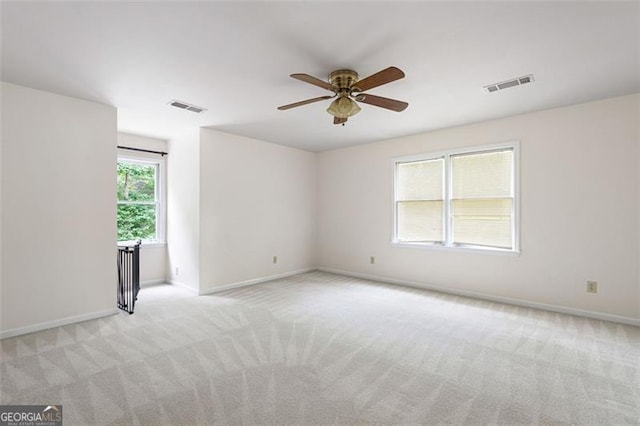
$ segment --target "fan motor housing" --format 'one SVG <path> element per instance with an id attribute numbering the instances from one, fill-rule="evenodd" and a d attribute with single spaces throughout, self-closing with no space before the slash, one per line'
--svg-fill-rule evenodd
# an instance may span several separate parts
<path id="1" fill-rule="evenodd" d="M 355 71 L 351 70 L 344 69 L 335 71 L 329 74 L 328 79 L 330 84 L 340 89 L 348 89 L 354 84 L 358 81 L 359 76 Z"/>

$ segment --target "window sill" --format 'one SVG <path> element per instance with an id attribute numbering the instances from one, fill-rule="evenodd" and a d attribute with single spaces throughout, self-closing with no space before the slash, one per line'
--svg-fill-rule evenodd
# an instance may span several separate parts
<path id="1" fill-rule="evenodd" d="M 166 247 L 167 243 L 166 242 L 158 241 L 142 241 L 141 248 L 141 249 L 150 248 L 157 248 Z M 137 241 L 118 241 L 117 244 L 119 246 L 131 246 L 135 245 Z"/>
<path id="2" fill-rule="evenodd" d="M 393 247 L 404 248 L 409 248 L 450 252 L 458 252 L 469 253 L 484 254 L 508 256 L 512 256 L 519 257 L 522 251 L 485 247 L 454 247 L 435 244 L 423 243 L 413 243 L 392 241 L 391 244 Z"/>

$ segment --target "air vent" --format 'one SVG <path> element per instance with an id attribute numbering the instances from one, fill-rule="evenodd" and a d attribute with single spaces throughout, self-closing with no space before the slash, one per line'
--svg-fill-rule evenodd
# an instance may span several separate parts
<path id="1" fill-rule="evenodd" d="M 189 108 L 185 108 L 189 111 L 196 112 L 196 113 L 200 113 L 204 111 L 204 108 L 192 106 L 187 107 Z"/>
<path id="2" fill-rule="evenodd" d="M 201 107 L 181 101 L 173 100 L 168 103 L 168 105 L 185 110 L 197 113 L 200 113 L 206 111 L 206 108 Z"/>
<path id="3" fill-rule="evenodd" d="M 535 81 L 533 74 L 528 75 L 519 77 L 509 80 L 498 83 L 496 83 L 489 85 L 483 87 L 489 93 L 491 93 L 510 88 L 530 83 Z"/>

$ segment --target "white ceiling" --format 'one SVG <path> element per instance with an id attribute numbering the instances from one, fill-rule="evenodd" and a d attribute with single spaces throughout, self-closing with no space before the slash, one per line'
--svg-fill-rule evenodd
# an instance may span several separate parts
<path id="1" fill-rule="evenodd" d="M 261 3 L 217 2 L 183 3 L 172 2 L 44 2 L 2 2 L 1 78 L 5 81 L 117 106 L 120 131 L 168 139 L 189 127 L 203 126 L 313 151 L 329 149 L 640 91 L 640 2 L 612 2 L 470 2 L 360 2 L 346 3 L 312 2 Z M 330 93 L 288 77 L 293 72 L 307 73 L 324 79 L 330 71 L 340 68 L 353 68 L 363 77 L 391 65 L 404 69 L 406 78 L 369 91 L 373 94 L 404 100 L 411 105 L 401 114 L 367 105 L 344 126 L 333 126 L 327 101 L 279 112 L 277 106 Z M 537 82 L 492 94 L 484 93 L 482 86 L 533 72 Z M 166 106 L 172 98 L 207 107 L 208 111 L 199 115 Z"/>

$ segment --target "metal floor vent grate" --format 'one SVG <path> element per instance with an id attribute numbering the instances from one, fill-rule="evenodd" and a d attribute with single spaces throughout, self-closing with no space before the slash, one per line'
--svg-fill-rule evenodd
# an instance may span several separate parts
<path id="1" fill-rule="evenodd" d="M 484 89 L 489 93 L 493 93 L 502 90 L 534 82 L 534 78 L 533 74 L 523 76 L 519 77 L 509 80 L 484 86 Z"/>
<path id="2" fill-rule="evenodd" d="M 208 109 L 201 107 L 181 101 L 175 100 L 173 100 L 168 103 L 168 105 L 181 109 L 197 113 L 205 112 Z"/>

